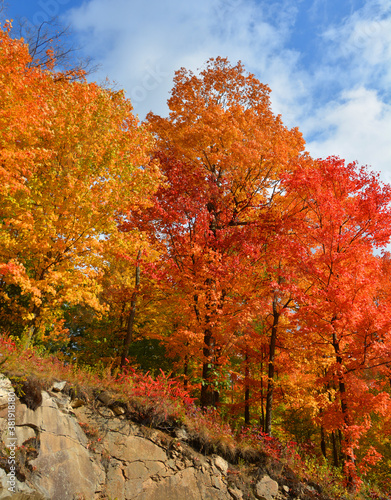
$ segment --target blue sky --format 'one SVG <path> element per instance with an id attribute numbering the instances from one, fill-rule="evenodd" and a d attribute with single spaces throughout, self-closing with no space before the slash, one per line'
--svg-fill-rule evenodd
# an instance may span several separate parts
<path id="1" fill-rule="evenodd" d="M 379 171 L 384 181 L 391 182 L 391 0 L 299 0 L 295 2 L 282 0 L 199 0 L 190 2 L 178 0 L 15 0 L 9 2 L 6 13 L 8 18 L 26 17 L 29 22 L 40 23 L 57 14 L 63 22 L 72 24 L 76 44 L 83 47 L 85 55 L 92 56 L 101 68 L 91 78 L 102 83 L 107 76 L 117 87 L 125 89 L 138 115 L 143 118 L 149 110 L 162 115 L 167 113 L 166 104 L 175 70 L 184 67 L 197 71 L 209 57 L 225 56 L 234 64 L 239 60 L 264 83 L 271 87 L 272 106 L 275 113 L 280 113 L 286 126 L 298 126 L 307 142 L 307 148 L 314 157 L 337 155 Z"/>

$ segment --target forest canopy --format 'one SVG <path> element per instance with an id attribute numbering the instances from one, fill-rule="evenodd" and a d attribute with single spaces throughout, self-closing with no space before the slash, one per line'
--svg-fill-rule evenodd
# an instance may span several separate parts
<path id="1" fill-rule="evenodd" d="M 33 66 L 26 43 L 11 37 L 9 25 L 0 30 L 0 332 L 24 348 L 56 353 L 63 360 L 94 368 L 104 366 L 119 374 L 128 367 L 153 373 L 160 369 L 180 379 L 184 389 L 196 397 L 201 409 L 214 407 L 233 425 L 258 425 L 266 435 L 315 443 L 319 455 L 344 473 L 347 484 L 355 488 L 367 472 L 381 485 L 390 474 L 391 446 L 391 259 L 386 249 L 391 237 L 391 188 L 368 169 L 331 155 L 325 159 L 310 158 L 298 128 L 288 129 L 271 110 L 270 91 L 239 63 L 232 65 L 225 57 L 211 58 L 198 74 L 183 68 L 176 72 L 167 118 L 150 113 L 142 124 L 138 121 L 125 94 L 87 81 L 82 71 L 59 73 L 50 62 Z"/>

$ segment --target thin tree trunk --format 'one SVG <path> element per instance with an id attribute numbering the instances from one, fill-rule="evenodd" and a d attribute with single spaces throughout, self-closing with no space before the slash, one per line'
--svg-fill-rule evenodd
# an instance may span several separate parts
<path id="1" fill-rule="evenodd" d="M 141 250 L 139 250 L 137 256 L 135 275 L 135 287 L 134 291 L 132 295 L 130 307 L 130 312 L 128 320 L 127 331 L 124 341 L 123 349 L 121 359 L 120 366 L 122 370 L 127 363 L 126 359 L 129 351 L 129 347 L 133 341 L 133 337 L 134 323 L 136 312 L 136 304 L 137 298 L 140 282 L 140 266 L 139 262 L 141 255 Z"/>
<path id="2" fill-rule="evenodd" d="M 202 379 L 202 383 L 200 399 L 201 408 L 205 408 L 218 405 L 220 399 L 220 395 L 218 386 L 216 383 L 216 369 L 219 365 L 219 359 L 220 347 L 216 345 L 212 330 L 211 324 L 212 318 L 216 316 L 217 312 L 215 308 L 210 305 L 213 303 L 211 289 L 215 282 L 214 279 L 207 278 L 204 283 L 209 287 L 207 291 L 207 299 L 206 308 L 208 312 L 205 316 L 204 341 L 203 354 Z M 224 290 L 221 291 L 220 304 L 217 305 L 217 309 L 221 309 L 226 295 Z M 200 316 L 196 311 L 197 318 L 200 322 Z"/>
<path id="3" fill-rule="evenodd" d="M 322 424 L 321 423 L 320 430 L 321 438 L 320 443 L 322 454 L 325 457 L 323 458 L 327 458 L 326 445 L 326 436 L 324 428 Z M 321 417 L 323 413 L 323 409 L 320 409 L 320 415 Z"/>
<path id="4" fill-rule="evenodd" d="M 248 425 L 250 424 L 250 405 L 249 401 L 250 397 L 249 376 L 249 362 L 248 351 L 246 348 L 245 365 L 245 399 L 244 418 L 245 424 Z"/>
<path id="5" fill-rule="evenodd" d="M 265 418 L 264 399 L 264 393 L 263 374 L 263 365 L 264 353 L 262 349 L 261 368 L 261 408 L 260 425 L 263 431 L 265 431 Z"/>
<path id="6" fill-rule="evenodd" d="M 338 379 L 338 386 L 340 398 L 341 409 L 345 426 L 348 427 L 350 426 L 350 421 L 347 402 L 346 399 L 346 388 L 344 379 L 342 371 L 343 367 L 342 362 L 343 361 L 340 352 L 340 346 L 335 331 L 333 334 L 333 345 L 335 352 L 338 369 L 337 375 Z M 345 465 L 348 470 L 347 478 L 347 483 L 349 488 L 353 487 L 353 477 L 351 473 L 350 465 L 355 464 L 355 460 L 351 453 L 348 450 L 343 457 Z M 350 443 L 344 437 L 345 443 L 345 447 L 348 448 Z M 342 432 L 341 437 L 342 439 Z"/>
<path id="7" fill-rule="evenodd" d="M 208 328 L 204 332 L 203 362 L 202 371 L 202 383 L 200 399 L 200 406 L 204 409 L 211 406 L 216 406 L 219 401 L 219 393 L 215 389 L 214 385 L 212 384 L 214 363 L 213 364 L 214 342 L 212 333 Z"/>
<path id="8" fill-rule="evenodd" d="M 213 383 L 214 382 L 217 352 L 211 326 L 210 325 L 211 319 L 216 312 L 211 305 L 213 303 L 212 296 L 212 288 L 215 284 L 215 278 L 208 278 L 205 280 L 206 290 L 206 308 L 208 312 L 205 316 L 204 340 L 202 374 L 202 384 L 200 398 L 200 405 L 202 409 L 212 406 L 216 406 L 219 402 L 220 396 L 218 391 Z M 207 204 L 206 207 L 210 215 L 209 229 L 213 234 L 215 239 L 217 234 L 218 217 L 214 200 L 210 200 Z M 226 294 L 223 290 L 222 294 L 220 308 Z M 200 317 L 196 310 L 197 320 L 200 321 Z M 212 242 L 211 249 L 216 250 Z"/>
<path id="9" fill-rule="evenodd" d="M 334 467 L 339 467 L 339 455 L 338 451 L 337 442 L 336 436 L 334 430 L 332 433 L 332 438 L 333 456 L 333 463 Z"/>
<path id="10" fill-rule="evenodd" d="M 186 355 L 184 359 L 184 390 L 187 391 L 188 387 L 188 356 Z"/>
<path id="11" fill-rule="evenodd" d="M 266 402 L 266 412 L 265 421 L 264 432 L 270 436 L 271 434 L 272 412 L 274 392 L 274 380 L 275 366 L 274 362 L 275 356 L 278 325 L 280 315 L 277 311 L 277 305 L 276 303 L 277 299 L 276 296 L 273 300 L 273 323 L 271 331 L 271 336 L 269 346 L 268 380 Z"/>
<path id="12" fill-rule="evenodd" d="M 327 454 L 326 443 L 325 434 L 323 426 L 322 425 L 320 430 L 321 432 L 321 450 L 324 457 L 325 458 L 327 459 Z"/>

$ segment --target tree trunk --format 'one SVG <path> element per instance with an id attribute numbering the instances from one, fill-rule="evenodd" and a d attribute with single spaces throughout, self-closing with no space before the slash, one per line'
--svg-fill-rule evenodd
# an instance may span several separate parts
<path id="1" fill-rule="evenodd" d="M 140 281 L 140 267 L 139 262 L 141 255 L 141 250 L 139 250 L 137 256 L 135 276 L 135 287 L 134 291 L 132 295 L 130 307 L 130 312 L 128 320 L 127 331 L 124 341 L 123 350 L 120 364 L 121 370 L 127 363 L 126 359 L 129 351 L 129 347 L 133 341 L 133 335 L 134 323 L 136 311 L 136 304 Z"/>
<path id="2" fill-rule="evenodd" d="M 327 459 L 326 442 L 325 438 L 325 434 L 323 426 L 322 425 L 320 430 L 321 432 L 321 450 L 324 457 L 325 458 Z"/>
<path id="3" fill-rule="evenodd" d="M 213 363 L 214 343 L 211 331 L 207 328 L 204 333 L 204 338 L 203 357 L 204 357 L 202 369 L 202 383 L 200 401 L 201 408 L 205 408 L 218 405 L 219 399 L 219 393 L 215 390 L 215 386 L 213 384 Z"/>
<path id="4" fill-rule="evenodd" d="M 265 421 L 264 432 L 270 436 L 271 434 L 272 413 L 274 390 L 274 379 L 275 367 L 274 362 L 275 356 L 278 325 L 280 315 L 277 311 L 277 299 L 276 296 L 273 300 L 273 323 L 271 331 L 271 336 L 269 346 L 268 380 L 266 402 L 266 412 Z"/>
<path id="5" fill-rule="evenodd" d="M 213 304 L 212 293 L 212 288 L 216 283 L 214 278 L 208 278 L 205 280 L 206 290 L 206 308 L 208 312 L 205 316 L 204 340 L 203 355 L 202 378 L 202 383 L 200 399 L 200 406 L 204 409 L 211 406 L 216 406 L 219 402 L 219 392 L 214 384 L 215 374 L 216 358 L 217 350 L 215 345 L 215 341 L 210 325 L 212 317 L 216 314 Z M 218 225 L 218 217 L 214 200 L 210 200 L 206 206 L 210 216 L 209 228 L 213 235 L 215 239 L 217 234 L 216 229 Z M 221 309 L 225 294 L 224 290 L 222 293 L 220 306 L 216 306 Z M 215 246 L 212 241 L 210 248 L 215 250 Z M 201 319 L 196 310 L 197 321 Z"/>
<path id="6" fill-rule="evenodd" d="M 246 352 L 245 361 L 245 399 L 244 418 L 245 424 L 248 425 L 250 424 L 250 405 L 249 401 L 250 397 L 249 376 L 249 369 L 248 352 Z"/>
<path id="7" fill-rule="evenodd" d="M 340 398 L 341 409 L 345 426 L 348 427 L 350 426 L 350 419 L 348 409 L 348 405 L 346 399 L 346 388 L 342 370 L 343 370 L 342 358 L 340 352 L 340 346 L 335 331 L 333 334 L 333 345 L 335 352 L 336 360 L 338 368 L 337 376 L 338 380 L 338 386 Z M 344 438 L 345 443 L 345 447 L 347 450 L 343 457 L 345 466 L 348 471 L 346 479 L 349 488 L 353 487 L 353 477 L 351 473 L 351 464 L 355 464 L 354 456 L 348 451 L 350 447 L 349 446 L 350 444 L 346 438 Z"/>
<path id="8" fill-rule="evenodd" d="M 210 327 L 212 320 L 217 314 L 216 306 L 213 305 L 212 292 L 212 288 L 215 284 L 215 280 L 211 278 L 206 278 L 205 283 L 208 287 L 206 294 L 206 308 L 208 312 L 205 316 L 203 357 L 202 376 L 202 383 L 200 399 L 201 408 L 206 408 L 211 406 L 215 406 L 219 403 L 220 397 L 219 390 L 216 384 L 216 367 L 218 367 L 218 361 L 220 349 L 215 343 L 215 339 L 213 336 L 212 328 Z M 225 296 L 225 291 L 222 290 L 219 304 L 217 305 L 217 309 L 221 309 Z M 200 322 L 200 316 L 196 308 L 196 316 Z"/>
<path id="9" fill-rule="evenodd" d="M 264 367 L 263 363 L 264 355 L 263 349 L 262 348 L 261 368 L 261 408 L 260 425 L 263 431 L 265 430 L 265 418 L 264 399 L 264 392 L 263 375 Z"/>
<path id="10" fill-rule="evenodd" d="M 184 361 L 184 390 L 187 391 L 188 389 L 188 357 L 186 354 Z"/>
<path id="11" fill-rule="evenodd" d="M 332 433 L 332 438 L 333 456 L 333 463 L 334 467 L 339 467 L 339 456 L 337 442 L 336 436 L 334 430 Z"/>

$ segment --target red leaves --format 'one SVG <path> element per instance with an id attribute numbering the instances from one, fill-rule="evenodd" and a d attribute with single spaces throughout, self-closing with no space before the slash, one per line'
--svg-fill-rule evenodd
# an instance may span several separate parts
<path id="1" fill-rule="evenodd" d="M 391 193 L 389 186 L 382 186 L 377 176 L 362 168 L 358 169 L 355 164 L 345 165 L 343 160 L 332 157 L 325 160 L 307 164 L 284 176 L 284 182 L 291 205 L 296 207 L 292 221 L 295 226 L 295 234 L 301 257 L 296 263 L 297 272 L 306 288 L 298 303 L 296 318 L 304 348 L 308 349 L 308 373 L 312 372 L 327 397 L 320 402 L 322 427 L 330 432 L 338 429 L 344 433 L 343 448 L 345 455 L 346 475 L 352 482 L 356 476 L 354 454 L 370 426 L 370 415 L 374 412 L 383 412 L 385 403 L 390 408 L 388 395 L 380 387 L 376 388 L 371 378 L 367 378 L 367 370 L 380 369 L 391 361 L 390 351 L 382 348 L 389 344 L 391 317 L 388 298 L 384 301 L 380 298 L 384 276 L 381 267 L 381 260 L 373 255 L 373 249 L 387 243 L 391 237 L 390 210 Z"/>
<path id="2" fill-rule="evenodd" d="M 168 341 L 176 353 L 182 343 L 190 360 L 202 359 L 203 375 L 209 385 L 214 376 L 212 366 L 225 364 L 229 350 L 234 345 L 237 332 L 254 317 L 254 295 L 256 267 L 262 253 L 265 226 L 273 219 L 273 201 L 281 168 L 298 155 L 303 146 L 303 141 L 297 130 L 288 131 L 270 111 L 269 88 L 245 72 L 241 62 L 232 67 L 226 59 L 218 58 L 209 60 L 199 77 L 183 69 L 177 72 L 171 98 L 168 103 L 171 111 L 167 120 L 152 114 L 147 116 L 152 129 L 157 135 L 157 156 L 166 180 L 156 194 L 154 206 L 138 215 L 134 221 L 140 228 L 147 229 L 158 244 L 162 244 L 162 267 L 165 271 L 165 278 L 159 285 L 167 297 L 172 296 L 178 307 L 173 322 L 177 325 Z M 193 332 L 193 342 L 189 341 L 190 336 L 186 332 Z"/>
<path id="3" fill-rule="evenodd" d="M 304 408 L 326 433 L 341 432 L 348 476 L 355 473 L 354 457 L 375 413 L 389 418 L 391 405 L 386 386 L 391 360 L 390 256 L 374 257 L 374 249 L 383 247 L 391 237 L 391 187 L 382 185 L 377 175 L 335 157 L 314 161 L 303 153 L 303 140 L 297 129 L 287 130 L 270 109 L 269 88 L 245 72 L 241 62 L 232 67 L 225 58 L 210 59 L 198 76 L 182 68 L 176 75 L 168 119 L 150 114 L 147 125 L 140 126 L 122 92 L 109 91 L 83 81 L 73 84 L 68 77 L 56 81 L 48 71 L 28 69 L 28 48 L 1 31 L 0 76 L 0 189 L 3 199 L 0 216 L 0 304 L 10 326 L 19 318 L 18 332 L 39 334 L 42 341 L 51 342 L 66 335 L 63 308 L 82 304 L 86 317 L 94 310 L 106 315 L 106 324 L 96 316 L 80 327 L 87 345 L 99 344 L 102 333 L 110 339 L 94 356 L 114 356 L 130 322 L 129 303 L 135 312 L 136 299 L 145 306 L 136 309 L 135 336 L 144 331 L 163 340 L 189 387 L 201 386 L 201 406 L 215 405 L 230 385 L 233 406 L 245 408 L 245 419 L 264 412 L 267 432 L 272 432 L 271 406 L 284 396 L 284 405 Z M 164 414 L 167 400 L 174 414 L 180 414 L 193 401 L 178 383 L 162 373 L 155 379 L 131 372 L 122 378 L 123 386 L 137 399 L 156 403 Z M 143 284 L 134 286 L 133 276 L 137 252 L 143 248 Z M 378 456 L 370 450 L 362 463 L 374 464 Z"/>
<path id="4" fill-rule="evenodd" d="M 170 378 L 170 374 L 165 374 L 161 369 L 159 375 L 152 377 L 149 373 L 143 374 L 127 367 L 124 373 L 120 374 L 117 381 L 123 386 L 123 391 L 126 393 L 134 407 L 139 414 L 139 419 L 143 416 L 151 419 L 164 417 L 165 420 L 174 418 L 179 419 L 183 418 L 189 407 L 193 405 L 194 398 L 191 398 L 188 392 L 184 390 L 180 381 L 174 378 Z"/>

